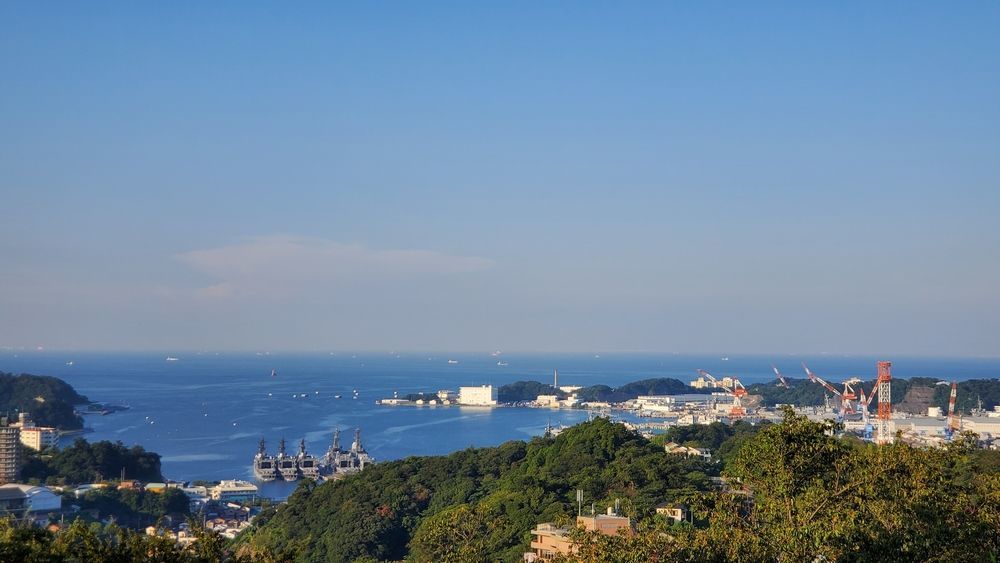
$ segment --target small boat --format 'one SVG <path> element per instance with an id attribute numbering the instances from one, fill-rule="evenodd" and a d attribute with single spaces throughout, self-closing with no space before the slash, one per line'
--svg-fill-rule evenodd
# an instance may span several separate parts
<path id="1" fill-rule="evenodd" d="M 70 360 L 65 363 L 66 366 L 72 366 L 74 365 L 74 361 Z"/>
<path id="2" fill-rule="evenodd" d="M 509 365 L 508 364 L 508 362 L 503 361 L 499 361 L 495 364 L 498 366 L 502 366 L 501 367 Z"/>
<path id="3" fill-rule="evenodd" d="M 333 397 L 336 399 L 340 399 L 342 396 L 339 394 L 338 394 Z"/>
<path id="4" fill-rule="evenodd" d="M 170 356 L 167 356 L 165 360 L 166 361 L 170 362 L 174 362 L 179 360 L 179 358 Z"/>
<path id="5" fill-rule="evenodd" d="M 458 360 L 450 359 L 446 362 L 449 364 L 458 364 L 459 362 Z"/>
<path id="6" fill-rule="evenodd" d="M 276 369 L 272 369 L 271 372 L 271 377 L 276 377 Z"/>

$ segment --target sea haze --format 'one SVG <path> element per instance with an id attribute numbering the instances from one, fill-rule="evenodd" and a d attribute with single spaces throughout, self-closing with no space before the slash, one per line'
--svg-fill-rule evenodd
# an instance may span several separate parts
<path id="1" fill-rule="evenodd" d="M 291 453 L 303 437 L 309 450 L 319 456 L 327 449 L 335 426 L 342 429 L 342 445 L 349 445 L 355 428 L 361 428 L 365 448 L 380 461 L 416 455 L 443 454 L 471 446 L 487 446 L 543 434 L 546 425 L 572 424 L 587 418 L 582 411 L 516 408 L 384 407 L 375 405 L 375 399 L 421 391 L 456 390 L 460 385 L 503 384 L 519 380 L 551 381 L 553 369 L 558 369 L 560 385 L 619 385 L 644 378 L 671 377 L 689 382 L 699 367 L 719 376 L 736 375 L 746 384 L 773 380 L 772 361 L 788 376 L 801 377 L 804 359 L 813 371 L 834 382 L 851 375 L 873 380 L 876 358 L 856 357 L 740 356 L 709 356 L 614 354 L 587 355 L 491 354 L 339 354 L 169 353 L 179 360 L 166 362 L 166 353 L 80 353 L 41 351 L 4 351 L 0 353 L 0 371 L 58 376 L 94 401 L 129 405 L 132 409 L 105 416 L 86 416 L 87 440 L 118 440 L 128 445 L 139 444 L 161 455 L 164 475 L 175 480 L 251 478 L 250 462 L 261 437 L 273 452 L 280 438 L 285 438 Z M 894 377 L 924 376 L 952 380 L 997 377 L 1000 373 L 1000 359 L 884 358 L 894 361 Z M 264 494 L 282 498 L 291 487 L 268 485 Z"/>

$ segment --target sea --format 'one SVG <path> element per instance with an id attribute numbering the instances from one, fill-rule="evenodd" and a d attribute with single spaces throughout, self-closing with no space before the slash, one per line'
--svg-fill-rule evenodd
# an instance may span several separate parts
<path id="1" fill-rule="evenodd" d="M 894 377 L 933 377 L 948 381 L 1000 377 L 1000 358 L 889 358 L 830 356 L 739 356 L 709 355 L 483 353 L 479 354 L 196 352 L 115 353 L 0 350 L 0 371 L 57 376 L 93 401 L 129 406 L 129 410 L 85 417 L 85 439 L 119 441 L 129 446 L 137 444 L 160 454 L 164 476 L 176 481 L 252 479 L 251 460 L 262 437 L 272 453 L 283 437 L 291 454 L 303 438 L 309 451 L 321 456 L 329 446 L 334 429 L 340 428 L 342 445 L 348 446 L 359 428 L 364 448 L 379 461 L 448 453 L 471 447 L 494 446 L 509 440 L 527 440 L 543 434 L 547 426 L 573 425 L 588 418 L 586 411 L 504 407 L 498 408 L 443 406 L 377 406 L 376 399 L 476 385 L 501 385 L 521 380 L 551 382 L 557 369 L 559 385 L 619 385 L 639 379 L 669 377 L 690 382 L 702 368 L 716 376 L 738 376 L 744 384 L 773 381 L 772 362 L 787 377 L 803 377 L 802 362 L 831 382 L 854 376 L 874 380 L 876 359 L 892 360 Z M 284 499 L 296 485 L 281 482 L 262 484 L 261 495 Z"/>

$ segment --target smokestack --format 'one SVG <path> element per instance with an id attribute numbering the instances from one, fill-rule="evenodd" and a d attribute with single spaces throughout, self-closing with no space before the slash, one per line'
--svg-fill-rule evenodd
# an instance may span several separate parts
<path id="1" fill-rule="evenodd" d="M 554 380 L 553 387 L 557 389 L 558 389 L 558 371 L 556 370 L 554 370 Z"/>

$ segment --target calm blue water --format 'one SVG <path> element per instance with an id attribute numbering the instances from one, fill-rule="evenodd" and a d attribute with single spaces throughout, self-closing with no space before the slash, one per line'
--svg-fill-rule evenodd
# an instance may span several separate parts
<path id="1" fill-rule="evenodd" d="M 413 392 L 456 388 L 461 385 L 486 384 L 498 385 L 524 379 L 551 381 L 553 368 L 559 370 L 561 385 L 619 384 L 650 377 L 672 377 L 688 381 L 699 367 L 719 376 L 736 374 L 745 383 L 773 380 L 769 364 L 774 361 L 786 376 L 802 377 L 800 362 L 805 359 L 813 371 L 834 382 L 848 376 L 875 377 L 874 358 L 821 356 L 813 358 L 786 357 L 716 357 L 672 355 L 502 355 L 509 365 L 501 368 L 489 354 L 473 355 L 307 354 L 173 353 L 180 361 L 166 363 L 164 354 L 114 354 L 1 351 L 0 371 L 52 375 L 64 379 L 92 400 L 131 405 L 131 411 L 86 418 L 89 440 L 106 439 L 141 445 L 162 455 L 164 475 L 175 480 L 251 478 L 250 461 L 262 436 L 272 451 L 283 436 L 291 449 L 304 437 L 311 452 L 322 454 L 328 446 L 333 428 L 339 426 L 348 445 L 354 428 L 360 427 L 366 448 L 379 460 L 447 453 L 470 446 L 486 446 L 542 434 L 547 423 L 569 425 L 586 418 L 586 413 L 543 409 L 431 407 L 382 407 L 374 404 L 375 399 Z M 959 380 L 1000 376 L 1000 359 L 887 358 L 894 362 L 894 377 L 926 376 Z M 288 487 L 272 483 L 263 493 L 278 497 L 286 495 Z M 351 400 L 353 389 L 359 390 L 359 399 Z M 460 360 L 458 365 L 446 364 L 449 358 Z"/>

